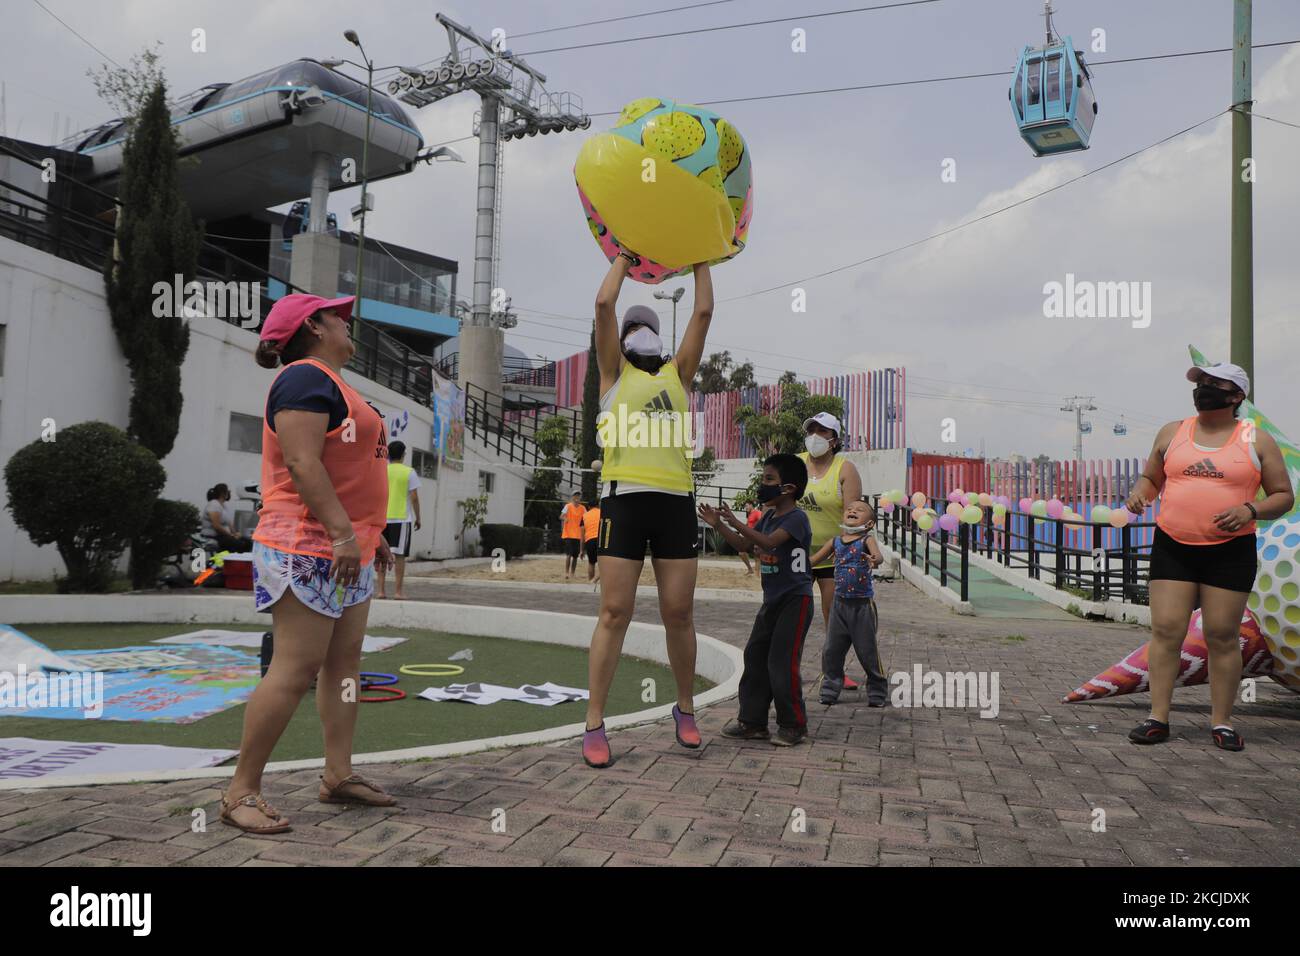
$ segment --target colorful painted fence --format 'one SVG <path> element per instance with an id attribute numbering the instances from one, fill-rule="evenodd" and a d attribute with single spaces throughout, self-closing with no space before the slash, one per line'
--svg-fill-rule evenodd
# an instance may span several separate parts
<path id="1" fill-rule="evenodd" d="M 835 395 L 844 402 L 843 424 L 846 450 L 901 449 L 905 444 L 906 408 L 906 373 L 904 368 L 887 368 L 803 381 L 812 395 Z M 771 414 L 779 405 L 782 387 L 780 383 L 706 395 L 691 393 L 691 408 L 702 431 L 705 446 L 713 448 L 716 457 L 723 459 L 755 457 L 756 449 L 734 422 L 735 411 L 745 405 L 764 415 Z M 556 404 L 561 408 L 581 405 L 587 358 L 585 351 L 556 362 Z"/>

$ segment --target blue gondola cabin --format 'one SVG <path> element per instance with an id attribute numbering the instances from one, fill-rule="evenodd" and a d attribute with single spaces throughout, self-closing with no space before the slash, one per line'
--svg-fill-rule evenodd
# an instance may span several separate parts
<path id="1" fill-rule="evenodd" d="M 1069 38 L 1055 38 L 1041 47 L 1028 46 L 1022 51 L 1008 95 L 1020 134 L 1037 156 L 1087 149 L 1097 110 L 1089 69 Z"/>

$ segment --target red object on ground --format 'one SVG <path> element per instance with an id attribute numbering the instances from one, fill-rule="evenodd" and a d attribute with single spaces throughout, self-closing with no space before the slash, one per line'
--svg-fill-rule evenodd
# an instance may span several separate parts
<path id="1" fill-rule="evenodd" d="M 1062 698 L 1062 702 L 1078 702 L 1147 691 L 1149 687 L 1148 662 L 1148 642 Z M 1181 650 L 1179 675 L 1174 686 L 1191 686 L 1208 682 L 1208 650 L 1201 624 L 1201 609 L 1193 613 Z M 1242 677 L 1266 677 L 1272 674 L 1273 659 L 1258 623 L 1251 611 L 1245 610 L 1239 634 L 1243 664 Z"/>
<path id="2" fill-rule="evenodd" d="M 228 555 L 223 562 L 224 586 L 228 589 L 253 591 L 252 562 L 251 555 Z"/>

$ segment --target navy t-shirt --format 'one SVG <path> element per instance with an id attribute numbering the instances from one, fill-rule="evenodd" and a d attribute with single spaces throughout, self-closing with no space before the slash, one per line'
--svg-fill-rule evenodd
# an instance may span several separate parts
<path id="1" fill-rule="evenodd" d="M 809 520 L 805 512 L 797 507 L 783 515 L 778 515 L 772 510 L 766 511 L 756 526 L 757 531 L 769 535 L 782 528 L 790 535 L 789 539 L 773 553 L 758 551 L 764 604 L 771 603 L 792 595 L 812 595 L 812 577 L 810 566 L 812 532 Z M 800 551 L 797 570 L 795 550 Z"/>
<path id="2" fill-rule="evenodd" d="M 331 431 L 339 427 L 347 416 L 347 404 L 333 380 L 322 369 L 310 364 L 293 365 L 280 374 L 271 387 L 266 406 L 266 419 L 271 430 L 275 432 L 274 415 L 280 410 L 289 409 L 329 414 L 327 430 Z"/>

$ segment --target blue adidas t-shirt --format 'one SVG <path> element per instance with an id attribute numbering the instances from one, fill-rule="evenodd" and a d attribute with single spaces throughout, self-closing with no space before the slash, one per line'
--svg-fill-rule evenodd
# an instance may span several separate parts
<path id="1" fill-rule="evenodd" d="M 797 507 L 782 516 L 771 510 L 767 511 L 759 521 L 755 530 L 769 535 L 782 528 L 790 535 L 789 539 L 772 554 L 761 550 L 758 553 L 764 604 L 770 604 L 792 595 L 812 595 L 812 577 L 810 566 L 812 532 L 809 520 L 804 511 Z"/>

